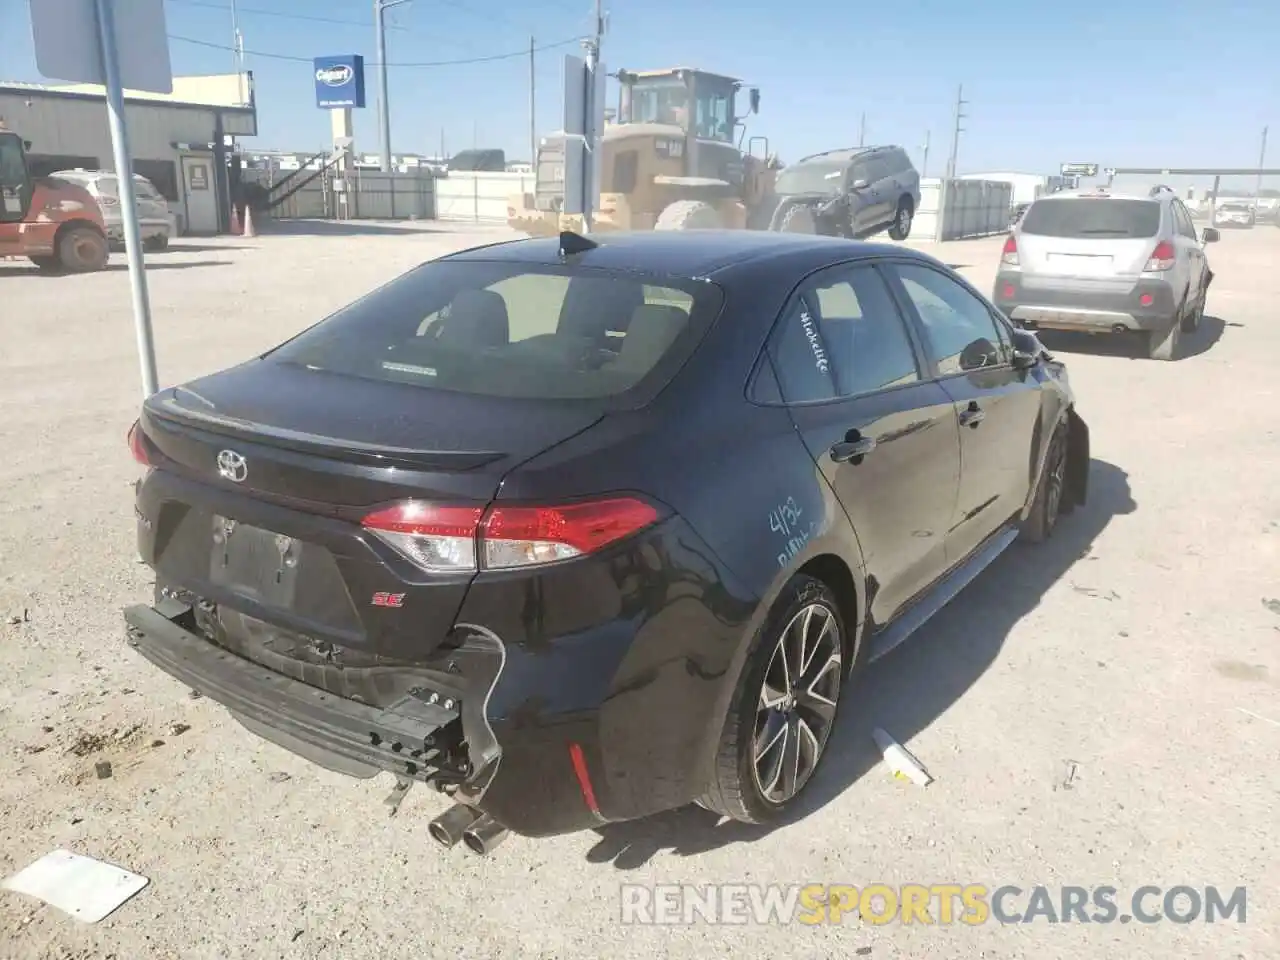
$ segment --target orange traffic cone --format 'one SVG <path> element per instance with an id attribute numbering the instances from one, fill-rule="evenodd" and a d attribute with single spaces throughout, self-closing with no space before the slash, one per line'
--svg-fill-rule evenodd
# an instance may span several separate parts
<path id="1" fill-rule="evenodd" d="M 233 204 L 231 209 L 230 228 L 231 235 L 241 235 L 243 231 L 242 225 L 235 205 Z"/>
<path id="2" fill-rule="evenodd" d="M 250 205 L 246 204 L 244 221 L 243 226 L 243 236 L 249 238 L 257 236 L 253 220 L 252 209 Z"/>

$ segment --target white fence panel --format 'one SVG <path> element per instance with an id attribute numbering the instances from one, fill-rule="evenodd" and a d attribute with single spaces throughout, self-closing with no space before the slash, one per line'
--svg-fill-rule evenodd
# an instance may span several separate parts
<path id="1" fill-rule="evenodd" d="M 532 173 L 526 174 L 499 172 L 467 172 L 455 171 L 435 179 L 436 218 L 443 221 L 468 221 L 484 223 L 506 223 L 508 216 L 508 208 L 511 198 L 534 191 L 535 179 Z"/>

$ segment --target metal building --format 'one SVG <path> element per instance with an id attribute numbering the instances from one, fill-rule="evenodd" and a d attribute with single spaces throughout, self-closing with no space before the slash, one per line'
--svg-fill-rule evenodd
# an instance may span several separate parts
<path id="1" fill-rule="evenodd" d="M 125 91 L 125 110 L 135 173 L 147 177 L 167 199 L 181 233 L 210 235 L 229 230 L 232 175 L 229 160 L 235 137 L 257 136 L 257 120 L 251 74 L 175 78 L 172 95 Z M 37 177 L 57 170 L 77 168 L 115 170 L 103 88 L 90 85 L 54 86 L 0 82 L 0 116 L 13 131 L 32 143 L 27 157 Z"/>

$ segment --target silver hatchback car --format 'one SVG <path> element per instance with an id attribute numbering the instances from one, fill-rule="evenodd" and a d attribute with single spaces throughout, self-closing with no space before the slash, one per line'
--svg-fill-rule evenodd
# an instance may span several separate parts
<path id="1" fill-rule="evenodd" d="M 1137 332 L 1146 338 L 1148 355 L 1155 359 L 1175 360 L 1181 333 L 1194 331 L 1200 324 L 1212 276 L 1204 246 L 1219 239 L 1218 230 L 1207 226 L 1199 235 L 1184 204 L 1166 187 L 1154 187 L 1148 195 L 1119 194 L 1102 188 L 1058 193 L 1035 200 L 1006 239 L 994 287 L 993 300 L 1011 320 L 1026 328 L 1070 330 L 1094 333 Z"/>
<path id="2" fill-rule="evenodd" d="M 112 246 L 121 247 L 125 241 L 120 202 L 120 184 L 116 173 L 110 171 L 75 169 L 56 172 L 55 176 L 84 186 L 97 201 L 101 209 L 108 238 Z M 140 236 L 146 250 L 163 250 L 167 248 L 171 237 L 176 231 L 174 221 L 167 202 L 149 179 L 135 173 L 134 181 Z"/>

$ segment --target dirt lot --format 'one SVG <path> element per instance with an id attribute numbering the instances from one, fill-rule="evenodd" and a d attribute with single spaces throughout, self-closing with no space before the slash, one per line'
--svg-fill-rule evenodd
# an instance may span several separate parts
<path id="1" fill-rule="evenodd" d="M 769 833 L 716 824 L 697 809 L 545 842 L 512 838 L 488 861 L 434 847 L 424 827 L 445 805 L 437 794 L 412 790 L 393 819 L 382 804 L 389 781 L 356 782 L 323 772 L 249 735 L 213 703 L 195 699 L 124 647 L 120 607 L 150 596 L 147 569 L 135 562 L 127 432 L 140 398 L 124 264 L 104 275 L 55 279 L 0 263 L 0 595 L 0 876 L 59 846 L 118 863 L 152 878 L 150 887 L 98 926 L 82 926 L 15 894 L 0 894 L 0 957 L 548 957 L 774 955 L 789 957 L 1272 958 L 1280 955 L 1280 853 L 1275 836 L 1280 782 L 1280 342 L 1280 229 L 1226 234 L 1210 254 L 1217 276 L 1204 329 L 1179 363 L 1139 360 L 1112 341 L 1050 340 L 1068 360 L 1094 445 L 1091 500 L 1043 549 L 1013 549 L 913 641 L 873 668 L 844 718 L 806 818 Z M 162 385 L 249 357 L 415 262 L 486 238 L 437 227 L 334 229 L 318 224 L 301 235 L 189 242 L 148 260 Z M 622 926 L 619 885 L 715 882 L 1115 885 L 1124 896 L 1143 884 L 1248 887 L 1248 922 L 941 927 L 867 924 L 850 915 L 840 926 Z M 909 745 L 937 779 L 924 789 L 891 778 L 868 734 L 878 724 Z M 1000 238 L 944 245 L 938 254 L 989 290 Z M 99 780 L 94 763 L 106 760 L 113 775 Z"/>

